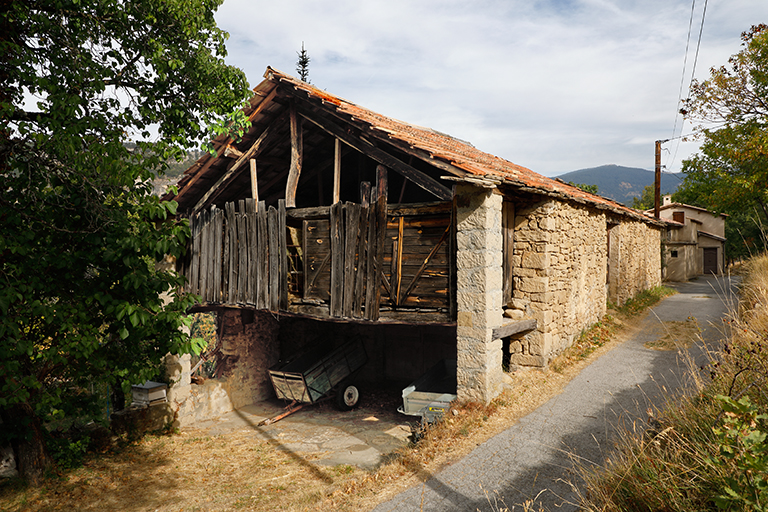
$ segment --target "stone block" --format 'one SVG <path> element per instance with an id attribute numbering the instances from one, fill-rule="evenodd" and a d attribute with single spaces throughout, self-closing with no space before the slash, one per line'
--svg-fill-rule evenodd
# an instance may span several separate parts
<path id="1" fill-rule="evenodd" d="M 471 312 L 467 311 L 457 311 L 457 326 L 464 327 L 473 327 L 473 316 Z"/>
<path id="2" fill-rule="evenodd" d="M 556 228 L 556 220 L 552 217 L 543 217 L 538 222 L 539 228 L 548 231 L 554 231 Z"/>
<path id="3" fill-rule="evenodd" d="M 518 287 L 521 291 L 531 293 L 543 293 L 548 291 L 548 278 L 544 277 L 530 277 L 528 278 L 520 279 L 519 287 Z"/>
<path id="4" fill-rule="evenodd" d="M 533 269 L 544 269 L 548 267 L 550 263 L 548 254 L 528 251 L 528 252 L 523 253 L 522 258 L 521 266 L 526 268 Z"/>
<path id="5" fill-rule="evenodd" d="M 523 319 L 525 315 L 524 311 L 516 309 L 505 309 L 504 312 L 504 317 L 509 318 L 515 320 L 521 320 Z"/>
<path id="6" fill-rule="evenodd" d="M 517 353 L 510 355 L 510 365 L 524 366 L 533 367 L 545 367 L 547 363 L 547 359 L 543 356 L 539 355 L 527 354 L 521 354 Z"/>

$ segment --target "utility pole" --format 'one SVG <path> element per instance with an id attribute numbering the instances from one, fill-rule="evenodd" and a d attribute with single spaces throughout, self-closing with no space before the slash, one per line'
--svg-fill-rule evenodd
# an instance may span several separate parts
<path id="1" fill-rule="evenodd" d="M 658 219 L 660 216 L 660 196 L 661 174 L 661 144 L 669 141 L 667 140 L 657 140 L 655 143 L 655 179 L 654 202 L 654 217 Z"/>

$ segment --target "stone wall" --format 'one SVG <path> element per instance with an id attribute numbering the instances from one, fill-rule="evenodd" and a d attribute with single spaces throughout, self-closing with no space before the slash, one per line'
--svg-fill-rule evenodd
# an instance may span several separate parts
<path id="1" fill-rule="evenodd" d="M 176 415 L 176 426 L 192 425 L 197 421 L 214 418 L 235 409 L 270 398 L 274 392 L 266 370 L 278 362 L 279 356 L 278 332 L 279 324 L 270 312 L 234 309 L 219 312 L 218 321 L 222 331 L 221 353 L 217 360 L 217 368 L 224 368 L 218 379 L 208 379 L 202 385 L 192 384 L 190 380 L 190 364 L 188 355 L 180 357 L 169 356 L 165 359 L 170 386 L 168 394 L 169 402 Z"/>
<path id="2" fill-rule="evenodd" d="M 514 318 L 533 318 L 537 320 L 536 331 L 511 339 L 509 343 L 510 365 L 546 366 L 551 359 L 573 343 L 585 328 L 600 320 L 605 313 L 607 300 L 621 304 L 644 290 L 659 285 L 661 280 L 660 248 L 661 230 L 646 223 L 622 217 L 609 218 L 603 211 L 574 206 L 568 203 L 550 199 L 526 205 L 517 204 L 514 228 L 514 247 L 512 255 L 513 298 L 505 315 Z"/>
<path id="3" fill-rule="evenodd" d="M 620 252 L 618 274 L 615 274 L 617 280 L 616 295 L 609 298 L 620 305 L 643 291 L 652 288 L 661 284 L 661 230 L 643 222 L 622 219 L 619 227 L 618 248 L 615 248 Z"/>
<path id="4" fill-rule="evenodd" d="M 562 201 L 547 200 L 525 206 L 516 205 L 512 270 L 514 278 L 512 308 L 522 310 L 526 316 L 537 320 L 537 330 L 510 342 L 510 365 L 544 366 L 556 355 L 572 343 L 573 339 L 586 327 L 599 320 L 605 312 L 606 299 L 607 231 L 605 215 L 585 208 L 576 208 Z"/>

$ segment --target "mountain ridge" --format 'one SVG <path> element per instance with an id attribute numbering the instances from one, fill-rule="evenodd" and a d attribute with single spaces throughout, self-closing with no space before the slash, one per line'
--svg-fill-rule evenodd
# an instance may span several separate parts
<path id="1" fill-rule="evenodd" d="M 597 185 L 599 195 L 609 198 L 626 205 L 631 205 L 633 198 L 640 197 L 645 187 L 654 184 L 655 178 L 655 173 L 646 169 L 622 166 L 614 164 L 608 164 L 600 166 L 567 172 L 554 177 L 564 181 L 578 184 Z M 662 173 L 661 186 L 661 195 L 674 193 L 682 182 L 683 173 Z"/>

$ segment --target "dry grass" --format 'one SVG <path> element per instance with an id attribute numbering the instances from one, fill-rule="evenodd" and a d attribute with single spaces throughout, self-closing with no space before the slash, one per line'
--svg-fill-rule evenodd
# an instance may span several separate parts
<path id="1" fill-rule="evenodd" d="M 89 456 L 84 466 L 52 478 L 41 488 L 25 488 L 18 482 L 0 483 L 0 509 L 21 511 L 56 510 L 194 511 L 233 510 L 368 510 L 411 486 L 427 480 L 447 464 L 467 454 L 478 445 L 505 429 L 562 391 L 566 384 L 591 362 L 636 332 L 641 318 L 637 313 L 642 308 L 634 308 L 629 313 L 615 312 L 586 332 L 575 345 L 552 362 L 550 370 L 520 370 L 508 375 L 508 389 L 488 406 L 470 403 L 457 405 L 445 421 L 432 426 L 423 440 L 394 454 L 374 473 L 351 466 L 324 467 L 313 463 L 311 458 L 282 450 L 276 441 L 265 441 L 246 431 L 235 432 L 222 436 L 206 437 L 187 432 L 165 435 L 150 435 L 118 451 Z"/>
<path id="2" fill-rule="evenodd" d="M 586 487 L 582 497 L 581 509 L 592 511 L 656 510 L 677 511 L 704 510 L 766 510 L 768 501 L 768 453 L 761 442 L 750 448 L 749 439 L 761 439 L 768 431 L 765 420 L 744 412 L 736 413 L 725 409 L 723 396 L 735 401 L 748 399 L 755 413 L 768 412 L 768 308 L 768 255 L 750 260 L 745 266 L 738 311 L 732 311 L 727 341 L 710 354 L 711 365 L 690 372 L 697 386 L 697 393 L 672 402 L 658 414 L 652 428 L 641 434 L 628 433 L 603 468 L 585 470 Z"/>

